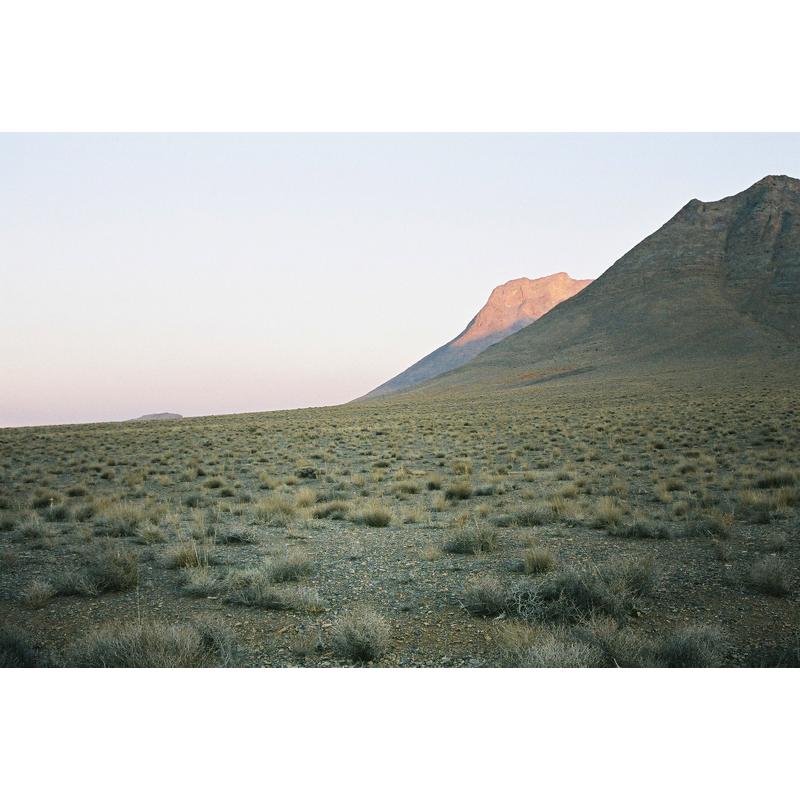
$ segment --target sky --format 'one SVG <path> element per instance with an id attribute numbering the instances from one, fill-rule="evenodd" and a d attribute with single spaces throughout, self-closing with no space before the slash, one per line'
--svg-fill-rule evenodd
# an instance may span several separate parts
<path id="1" fill-rule="evenodd" d="M 190 416 L 334 405 L 363 395 L 462 332 L 496 285 L 518 277 L 536 278 L 564 270 L 574 278 L 595 278 L 693 198 L 709 202 L 741 191 L 769 173 L 800 177 L 800 134 L 396 134 L 0 134 L 0 427 L 123 420 L 165 410 Z"/>

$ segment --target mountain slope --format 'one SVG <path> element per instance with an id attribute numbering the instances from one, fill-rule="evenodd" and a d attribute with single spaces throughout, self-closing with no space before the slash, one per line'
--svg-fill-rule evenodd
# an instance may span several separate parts
<path id="1" fill-rule="evenodd" d="M 486 304 L 461 334 L 419 361 L 400 374 L 365 395 L 363 399 L 380 396 L 422 382 L 467 362 L 489 347 L 528 325 L 545 314 L 559 303 L 576 294 L 590 284 L 592 280 L 574 280 L 562 272 L 534 280 L 526 278 L 515 279 L 495 288 Z"/>
<path id="2" fill-rule="evenodd" d="M 521 386 L 592 371 L 608 376 L 678 373 L 692 368 L 726 370 L 734 364 L 757 369 L 778 361 L 793 370 L 800 350 L 800 180 L 783 176 L 767 176 L 742 193 L 714 202 L 689 201 L 670 221 L 627 253 L 581 293 L 563 302 L 545 316 L 487 350 L 468 363 L 419 386 L 416 391 L 435 392 L 458 390 L 477 392 Z"/>

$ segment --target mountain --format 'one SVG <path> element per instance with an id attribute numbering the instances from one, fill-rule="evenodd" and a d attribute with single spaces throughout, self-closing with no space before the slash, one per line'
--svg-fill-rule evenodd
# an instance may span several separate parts
<path id="1" fill-rule="evenodd" d="M 183 419 L 182 415 L 174 413 L 164 412 L 159 413 L 144 415 L 131 421 L 163 420 L 168 419 Z"/>
<path id="2" fill-rule="evenodd" d="M 574 280 L 565 273 L 561 272 L 553 275 L 537 279 L 519 278 L 508 282 L 494 289 L 485 305 L 461 334 L 419 361 L 400 374 L 365 395 L 363 399 L 384 395 L 429 379 L 467 362 L 489 347 L 521 329 L 542 316 L 564 300 L 575 295 L 590 284 L 592 280 Z"/>
<path id="3" fill-rule="evenodd" d="M 752 374 L 781 371 L 794 376 L 800 364 L 800 180 L 785 176 L 768 176 L 739 194 L 714 202 L 689 201 L 673 218 L 622 257 L 588 287 L 526 327 L 489 348 L 468 363 L 404 392 L 483 392 L 506 388 L 517 388 L 560 379 L 585 380 L 590 371 L 593 378 L 618 381 L 645 380 L 650 376 L 671 375 L 678 381 L 691 372 L 696 375 Z"/>

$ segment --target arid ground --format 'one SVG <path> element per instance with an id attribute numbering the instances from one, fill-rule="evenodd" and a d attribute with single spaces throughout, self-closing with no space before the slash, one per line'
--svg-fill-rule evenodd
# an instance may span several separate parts
<path id="1" fill-rule="evenodd" d="M 800 421 L 795 382 L 719 381 L 687 388 L 679 381 L 585 383 L 577 377 L 506 392 L 451 399 L 442 396 L 293 411 L 193 419 L 0 430 L 0 657 L 5 665 L 318 666 L 371 665 L 421 667 L 570 666 L 799 666 L 798 586 L 800 555 Z"/>

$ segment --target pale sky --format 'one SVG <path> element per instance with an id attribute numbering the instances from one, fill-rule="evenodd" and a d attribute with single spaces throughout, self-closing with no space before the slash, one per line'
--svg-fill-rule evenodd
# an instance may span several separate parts
<path id="1" fill-rule="evenodd" d="M 520 277 L 536 278 L 564 270 L 574 278 L 594 278 L 693 198 L 709 201 L 740 192 L 768 173 L 800 177 L 800 134 L 162 134 L 4 134 L 0 136 L 0 427 L 119 420 L 165 411 L 194 416 L 340 404 L 364 394 L 460 333 L 498 284 Z"/>

